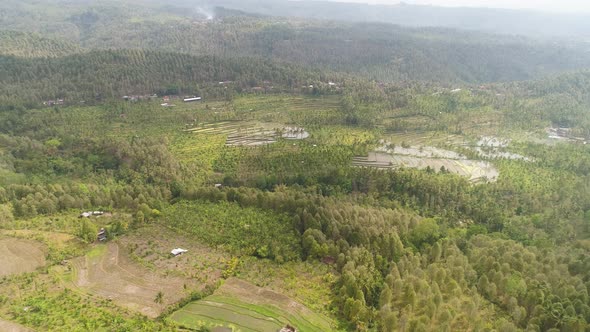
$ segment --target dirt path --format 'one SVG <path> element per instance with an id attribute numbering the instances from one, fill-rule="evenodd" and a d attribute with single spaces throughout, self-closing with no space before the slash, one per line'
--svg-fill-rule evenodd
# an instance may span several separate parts
<path id="1" fill-rule="evenodd" d="M 38 267 L 45 265 L 45 257 L 44 246 L 40 243 L 32 240 L 12 238 L 0 238 L 0 277 L 8 275 L 17 274 L 27 272 L 33 272 Z"/>
<path id="2" fill-rule="evenodd" d="M 7 321 L 3 320 L 0 317 L 0 331 L 5 332 L 32 332 L 33 330 L 27 328 L 21 325 Z"/>

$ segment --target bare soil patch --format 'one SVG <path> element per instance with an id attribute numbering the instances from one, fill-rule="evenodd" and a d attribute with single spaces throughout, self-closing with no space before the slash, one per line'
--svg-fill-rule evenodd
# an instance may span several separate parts
<path id="1" fill-rule="evenodd" d="M 216 282 L 222 275 L 222 270 L 226 268 L 226 261 L 230 258 L 229 254 L 212 248 L 198 242 L 193 238 L 161 225 L 156 224 L 143 227 L 124 237 L 119 240 L 120 245 L 129 253 L 133 260 L 150 269 L 166 275 L 179 276 L 193 279 L 207 284 Z M 177 257 L 171 257 L 170 251 L 175 248 L 182 248 L 189 251 Z"/>
<path id="2" fill-rule="evenodd" d="M 235 297 L 247 300 L 250 303 L 260 305 L 274 305 L 281 308 L 296 312 L 307 311 L 308 315 L 312 313 L 309 309 L 299 303 L 284 295 L 265 288 L 258 287 L 246 281 L 236 278 L 229 278 L 216 292 L 217 295 L 223 295 Z"/>
<path id="3" fill-rule="evenodd" d="M 39 267 L 45 265 L 45 249 L 44 245 L 36 241 L 25 239 L 8 238 L 0 238 L 0 277 L 9 275 L 35 271 Z"/>
<path id="4" fill-rule="evenodd" d="M 21 325 L 11 322 L 0 319 L 0 331 L 5 332 L 31 332 L 33 331 Z"/>
<path id="5" fill-rule="evenodd" d="M 117 304 L 152 318 L 157 317 L 167 305 L 173 304 L 188 295 L 188 291 L 200 288 L 204 286 L 193 279 L 176 276 L 167 276 L 142 266 L 130 258 L 124 251 L 118 243 L 111 242 L 105 245 L 99 245 L 84 257 L 80 257 L 71 261 L 71 280 L 68 285 L 79 290 L 92 293 L 111 300 Z M 160 291 L 163 295 L 161 303 L 156 303 L 155 299 Z"/>

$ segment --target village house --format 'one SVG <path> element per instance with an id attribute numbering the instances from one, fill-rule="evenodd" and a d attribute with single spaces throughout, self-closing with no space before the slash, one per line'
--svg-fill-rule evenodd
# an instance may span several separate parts
<path id="1" fill-rule="evenodd" d="M 44 100 L 43 105 L 47 106 L 64 105 L 64 99 L 59 99 L 55 100 L 51 100 L 45 101 Z"/>
<path id="2" fill-rule="evenodd" d="M 182 100 L 185 102 L 192 102 L 201 101 L 201 99 L 203 98 L 194 96 L 192 97 L 186 97 Z"/>

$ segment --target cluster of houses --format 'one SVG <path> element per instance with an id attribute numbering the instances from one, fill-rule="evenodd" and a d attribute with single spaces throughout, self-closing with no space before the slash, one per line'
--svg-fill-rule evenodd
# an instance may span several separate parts
<path id="1" fill-rule="evenodd" d="M 320 82 L 316 84 L 312 84 L 301 86 L 301 89 L 308 92 L 317 90 L 324 91 L 337 91 L 341 90 L 341 88 L 339 84 L 332 81 L 327 81 L 329 82 Z"/>
<path id="2" fill-rule="evenodd" d="M 257 86 L 250 88 L 250 91 L 253 92 L 267 92 L 273 90 L 274 88 L 271 81 L 263 81 L 261 86 Z"/>
<path id="3" fill-rule="evenodd" d="M 86 212 L 82 212 L 79 216 L 79 218 L 89 218 L 93 216 L 101 216 L 105 214 L 105 212 L 103 211 L 90 211 Z"/>
<path id="4" fill-rule="evenodd" d="M 44 107 L 45 106 L 49 106 L 64 105 L 64 99 L 59 99 L 55 100 L 48 100 L 43 102 Z"/>
<path id="5" fill-rule="evenodd" d="M 551 139 L 567 140 L 567 141 L 580 143 L 585 145 L 588 144 L 588 140 L 584 137 L 577 137 L 573 135 L 572 130 L 571 128 L 561 127 L 552 127 L 547 129 L 548 137 Z"/>
<path id="6" fill-rule="evenodd" d="M 128 101 L 135 102 L 139 101 L 156 99 L 159 97 L 155 94 L 152 95 L 129 95 L 131 96 L 126 95 L 122 97 L 123 100 Z"/>
<path id="7" fill-rule="evenodd" d="M 126 95 L 122 97 L 123 100 L 132 102 L 145 101 L 149 101 L 154 100 L 158 98 L 158 94 L 154 94 L 150 95 Z M 175 99 L 181 99 L 180 97 L 167 95 L 162 97 L 163 102 L 160 106 L 167 107 L 171 107 L 176 106 L 170 102 Z M 182 101 L 187 103 L 192 102 L 201 101 L 203 97 L 193 96 L 186 96 L 182 98 Z M 219 82 L 222 83 L 224 82 Z"/>

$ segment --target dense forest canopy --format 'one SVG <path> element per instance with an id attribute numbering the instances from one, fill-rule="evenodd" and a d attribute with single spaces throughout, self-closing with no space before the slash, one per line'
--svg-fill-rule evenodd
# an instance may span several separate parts
<path id="1" fill-rule="evenodd" d="M 191 54 L 196 56 L 213 55 L 225 58 L 257 57 L 311 67 L 320 70 L 334 70 L 381 81 L 407 81 L 468 82 L 472 83 L 525 80 L 552 73 L 584 68 L 590 64 L 588 44 L 562 41 L 534 41 L 521 37 L 501 36 L 439 28 L 409 28 L 380 23 L 352 23 L 287 19 L 251 15 L 218 7 L 211 9 L 214 19 L 210 20 L 192 5 L 167 6 L 129 2 L 121 3 L 103 2 L 87 6 L 82 3 L 64 8 L 60 11 L 46 11 L 39 17 L 37 11 L 44 11 L 44 4 L 37 3 L 27 6 L 19 2 L 14 4 L 6 3 L 4 11 L 0 11 L 0 28 L 7 31 L 0 38 L 2 54 L 41 57 L 55 57 L 79 52 L 77 48 L 84 50 L 139 49 Z"/>
<path id="2" fill-rule="evenodd" d="M 284 16 L 357 22 L 370 21 L 396 24 L 415 27 L 441 27 L 471 30 L 510 35 L 523 35 L 541 39 L 550 38 L 587 38 L 590 27 L 588 21 L 589 15 L 584 13 L 572 14 L 563 14 L 538 11 L 523 11 L 503 9 L 483 8 L 448 8 L 424 5 L 410 5 L 405 3 L 386 5 L 370 5 L 362 3 L 353 3 L 321 1 L 253 0 L 246 1 L 230 0 L 206 0 L 196 1 L 179 0 L 180 4 L 189 5 L 196 3 L 205 8 L 220 6 L 272 16 Z"/>
<path id="3" fill-rule="evenodd" d="M 496 32 L 539 19 L 541 14 L 405 6 L 381 7 L 336 4 L 279 2 L 223 0 L 216 7 L 185 1 L 163 4 L 157 1 L 6 1 L 0 3 L 0 265 L 0 328 L 87 331 L 207 331 L 223 325 L 232 329 L 275 331 L 288 324 L 305 331 L 588 331 L 590 324 L 590 56 L 586 42 L 533 39 L 454 29 L 458 28 L 490 31 L 479 15 L 487 15 Z M 409 27 L 391 25 L 433 13 L 446 13 L 430 27 L 417 18 Z M 473 26 L 449 24 L 456 15 L 470 15 Z M 559 36 L 584 23 L 573 21 L 554 33 Z M 353 9 L 375 22 L 361 22 L 348 16 Z M 508 13 L 505 25 L 495 16 Z"/>

